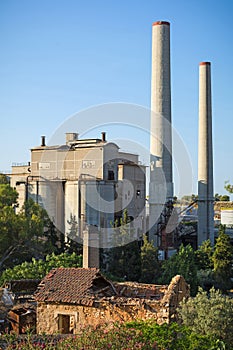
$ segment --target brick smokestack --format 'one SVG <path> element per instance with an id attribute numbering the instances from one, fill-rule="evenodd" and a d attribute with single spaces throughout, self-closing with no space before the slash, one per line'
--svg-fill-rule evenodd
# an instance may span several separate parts
<path id="1" fill-rule="evenodd" d="M 198 155 L 198 246 L 200 246 L 204 240 L 210 239 L 212 244 L 214 244 L 214 207 L 213 184 L 213 159 L 212 136 L 212 113 L 211 90 L 211 66 L 210 62 L 201 62 L 199 66 L 199 132 Z"/>

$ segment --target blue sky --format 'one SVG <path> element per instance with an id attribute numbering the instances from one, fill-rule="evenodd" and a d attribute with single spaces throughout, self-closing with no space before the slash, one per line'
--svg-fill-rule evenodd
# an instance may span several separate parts
<path id="1" fill-rule="evenodd" d="M 154 21 L 167 19 L 171 24 L 172 119 L 174 127 L 184 141 L 192 162 L 194 183 L 196 183 L 197 170 L 198 90 L 198 66 L 200 61 L 212 61 L 213 132 L 215 192 L 224 193 L 224 180 L 233 180 L 232 139 L 233 113 L 233 42 L 233 2 L 229 0 L 218 1 L 212 0 L 193 1 L 121 0 L 116 1 L 106 0 L 90 1 L 70 0 L 0 0 L 0 81 L 1 149 L 0 170 L 8 170 L 13 162 L 21 163 L 30 160 L 30 148 L 40 143 L 40 135 L 46 135 L 49 139 L 58 127 L 68 118 L 79 111 L 95 105 L 112 102 L 122 102 L 140 105 L 149 108 L 150 103 L 151 51 L 151 26 Z M 78 125 L 74 131 L 80 130 Z"/>

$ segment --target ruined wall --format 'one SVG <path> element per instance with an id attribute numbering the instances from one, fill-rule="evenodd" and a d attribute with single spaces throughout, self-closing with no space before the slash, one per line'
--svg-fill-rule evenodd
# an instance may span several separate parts
<path id="1" fill-rule="evenodd" d="M 169 323 L 177 320 L 177 314 L 176 310 L 179 304 L 183 299 L 184 298 L 188 298 L 190 295 L 190 290 L 189 286 L 185 281 L 183 277 L 179 275 L 178 275 L 172 278 L 172 280 L 168 287 L 167 291 L 161 301 L 161 309 L 163 310 L 163 314 L 165 322 Z"/>
<path id="2" fill-rule="evenodd" d="M 83 327 L 89 325 L 96 326 L 101 324 L 119 321 L 128 321 L 140 319 L 144 320 L 154 318 L 158 323 L 160 320 L 160 301 L 153 301 L 146 303 L 145 301 L 138 299 L 130 300 L 130 302 L 120 299 L 122 300 L 104 300 L 91 306 L 46 304 L 43 302 L 39 302 L 37 308 L 37 333 L 44 333 L 50 334 L 59 333 L 59 315 L 69 315 L 72 319 L 73 326 L 72 327 L 74 335 Z"/>
<path id="3" fill-rule="evenodd" d="M 160 300 L 131 297 L 116 296 L 99 300 L 95 300 L 90 303 L 85 305 L 47 304 L 44 302 L 38 302 L 37 309 L 37 333 L 43 333 L 52 334 L 59 333 L 59 315 L 70 315 L 71 332 L 75 334 L 83 327 L 89 325 L 95 326 L 103 323 L 107 323 L 119 321 L 130 321 L 140 319 L 142 320 L 153 319 L 159 324 L 176 320 L 176 309 L 180 301 L 185 297 L 189 297 L 189 287 L 182 276 L 175 276 L 165 292 L 166 293 L 161 293 L 161 298 Z"/>

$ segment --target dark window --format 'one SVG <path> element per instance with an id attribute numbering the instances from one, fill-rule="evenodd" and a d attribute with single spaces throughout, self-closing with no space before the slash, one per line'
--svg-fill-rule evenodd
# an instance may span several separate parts
<path id="1" fill-rule="evenodd" d="M 110 170 L 108 172 L 108 180 L 114 180 L 114 171 Z"/>

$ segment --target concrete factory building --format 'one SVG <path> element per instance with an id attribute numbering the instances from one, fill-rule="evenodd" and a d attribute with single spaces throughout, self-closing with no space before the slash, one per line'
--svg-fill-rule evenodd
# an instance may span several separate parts
<path id="1" fill-rule="evenodd" d="M 102 246 L 108 246 L 108 235 L 115 220 L 122 216 L 123 210 L 127 209 L 129 215 L 132 220 L 132 225 L 135 230 L 135 237 L 141 236 L 145 229 L 145 166 L 140 165 L 138 155 L 134 154 L 121 152 L 117 144 L 106 141 L 106 134 L 102 132 L 102 137 L 94 139 L 79 139 L 77 133 L 66 133 L 66 144 L 55 146 L 46 146 L 44 137 L 42 137 L 41 145 L 31 149 L 31 163 L 27 166 L 13 166 L 12 171 L 11 184 L 19 193 L 20 206 L 30 197 L 45 208 L 57 228 L 65 234 L 69 233 L 72 219 L 76 224 L 78 237 L 83 238 L 83 231 L 90 227 L 94 227 L 104 232 L 106 242 L 102 242 Z"/>

